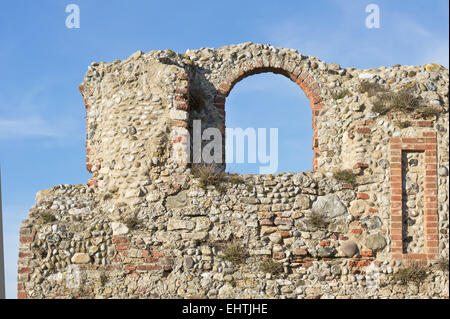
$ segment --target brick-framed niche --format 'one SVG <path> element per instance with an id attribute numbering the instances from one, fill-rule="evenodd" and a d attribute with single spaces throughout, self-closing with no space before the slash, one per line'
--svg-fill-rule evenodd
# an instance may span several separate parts
<path id="1" fill-rule="evenodd" d="M 421 137 L 410 138 L 390 138 L 390 156 L 391 160 L 390 179 L 390 187 L 391 195 L 390 199 L 391 219 L 391 228 L 390 232 L 391 240 L 391 251 L 393 259 L 412 260 L 430 260 L 437 259 L 438 255 L 438 206 L 437 197 L 438 193 L 437 182 L 437 141 L 435 132 L 423 132 Z M 403 152 L 415 152 L 422 153 L 423 163 L 423 222 L 424 242 L 423 251 L 419 253 L 413 253 L 405 251 L 404 225 L 403 221 L 405 212 L 404 207 L 404 186 L 405 181 L 402 160 Z"/>

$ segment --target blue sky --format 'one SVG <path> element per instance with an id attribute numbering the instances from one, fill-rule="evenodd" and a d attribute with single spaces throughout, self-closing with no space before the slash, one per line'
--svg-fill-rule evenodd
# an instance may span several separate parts
<path id="1" fill-rule="evenodd" d="M 365 1 L 361 0 L 329 1 L 187 1 L 39 0 L 10 0 L 2 2 L 0 14 L 0 71 L 0 163 L 2 171 L 2 180 L 7 297 L 16 298 L 16 268 L 19 225 L 32 205 L 37 191 L 62 183 L 85 183 L 89 177 L 85 167 L 85 137 L 84 106 L 77 88 L 91 62 L 126 58 L 137 50 L 146 51 L 169 48 L 178 52 L 205 47 L 214 47 L 250 41 L 298 49 L 303 54 L 318 56 L 322 61 L 339 63 L 344 67 L 366 68 L 399 64 L 419 65 L 435 61 L 448 67 L 449 5 L 447 0 L 413 1 Z M 227 101 L 227 127 L 279 127 L 279 171 L 300 171 L 311 169 L 311 113 L 306 97 L 296 85 L 280 75 L 264 74 L 248 78 L 237 84 Z M 365 28 L 366 7 L 370 2 L 380 6 L 380 29 Z M 67 29 L 65 25 L 67 4 L 76 3 L 80 9 L 80 29 Z M 234 167 L 238 172 L 253 172 L 253 167 Z"/>

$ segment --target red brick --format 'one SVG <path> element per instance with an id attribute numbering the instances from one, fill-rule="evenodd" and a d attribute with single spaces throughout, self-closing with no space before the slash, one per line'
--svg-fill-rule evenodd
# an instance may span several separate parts
<path id="1" fill-rule="evenodd" d="M 369 165 L 367 164 L 358 162 L 358 164 L 357 162 L 354 166 L 354 168 L 360 168 L 364 169 L 369 167 Z"/>
<path id="2" fill-rule="evenodd" d="M 126 237 L 121 237 L 113 236 L 112 241 L 112 243 L 118 244 L 119 243 L 127 243 L 127 241 L 128 241 Z"/>
<path id="3" fill-rule="evenodd" d="M 161 268 L 161 266 L 159 265 L 150 265 L 140 264 L 142 265 L 137 265 L 137 270 L 144 270 L 148 271 L 155 270 L 160 270 Z"/>
<path id="4" fill-rule="evenodd" d="M 290 231 L 280 231 L 280 236 L 283 238 L 287 238 L 292 237 L 292 235 Z"/>
<path id="5" fill-rule="evenodd" d="M 31 257 L 31 253 L 27 252 L 19 252 L 19 258 L 22 258 Z"/>
<path id="6" fill-rule="evenodd" d="M 188 104 L 186 103 L 176 103 L 176 109 L 180 110 L 189 111 L 189 109 L 190 109 Z"/>
<path id="7" fill-rule="evenodd" d="M 402 223 L 400 222 L 401 223 L 397 223 L 391 222 L 391 229 L 394 228 L 402 228 Z"/>
<path id="8" fill-rule="evenodd" d="M 260 220 L 260 225 L 263 226 L 273 226 L 274 224 L 272 220 L 270 219 L 264 219 Z"/>
<path id="9" fill-rule="evenodd" d="M 178 79 L 183 80 L 187 80 L 188 78 L 188 77 L 187 73 L 183 72 L 180 72 L 177 76 Z"/>
<path id="10" fill-rule="evenodd" d="M 273 258 L 276 259 L 282 259 L 286 257 L 285 253 L 283 252 L 274 252 L 273 254 Z"/>
<path id="11" fill-rule="evenodd" d="M 274 224 L 277 225 L 286 225 L 291 226 L 293 224 L 293 220 L 290 218 L 283 218 L 277 217 L 276 219 L 275 217 Z"/>
<path id="12" fill-rule="evenodd" d="M 436 135 L 436 133 L 434 132 L 423 132 L 423 136 L 426 137 L 435 137 Z"/>
<path id="13" fill-rule="evenodd" d="M 176 127 L 188 128 L 188 123 L 187 123 L 183 121 L 172 120 L 172 125 Z"/>
<path id="14" fill-rule="evenodd" d="M 24 291 L 18 291 L 17 294 L 17 298 L 20 299 L 27 299 L 27 293 Z"/>
<path id="15" fill-rule="evenodd" d="M 428 247 L 438 247 L 439 242 L 438 241 L 438 240 L 433 241 L 431 240 L 427 240 L 426 245 Z"/>
<path id="16" fill-rule="evenodd" d="M 395 182 L 400 182 L 400 183 L 396 185 L 400 185 L 401 188 L 402 182 L 401 184 L 402 180 L 401 174 L 397 175 L 399 176 L 391 176 L 390 181 L 391 181 L 391 185 L 392 187 L 393 185 L 392 183 Z"/>
<path id="17" fill-rule="evenodd" d="M 165 253 L 159 252 L 155 252 L 157 251 L 153 252 L 153 257 L 158 258 L 166 256 L 163 254 Z"/>
<path id="18" fill-rule="evenodd" d="M 157 263 L 159 260 L 159 258 L 151 257 L 146 257 L 145 260 L 146 263 L 151 263 L 149 264 L 153 263 Z"/>
<path id="19" fill-rule="evenodd" d="M 400 176 L 401 179 L 402 172 L 401 169 L 392 169 L 390 173 L 391 175 L 391 181 L 392 179 L 392 178 L 396 176 Z"/>
<path id="20" fill-rule="evenodd" d="M 432 121 L 417 121 L 417 125 L 421 127 L 432 127 Z"/>
<path id="21" fill-rule="evenodd" d="M 33 241 L 33 237 L 31 236 L 21 236 L 20 239 L 20 243 L 31 243 Z"/>
<path id="22" fill-rule="evenodd" d="M 368 199 L 371 197 L 366 193 L 358 193 L 357 196 L 358 199 Z"/>
<path id="23" fill-rule="evenodd" d="M 177 88 L 175 91 L 176 95 L 177 94 L 185 95 L 188 94 L 188 89 L 186 88 Z"/>
<path id="24" fill-rule="evenodd" d="M 23 273 L 30 273 L 34 270 L 30 267 L 19 267 L 18 269 L 18 273 L 22 274 Z"/>
<path id="25" fill-rule="evenodd" d="M 366 127 L 362 127 L 364 128 L 357 128 L 356 132 L 362 134 L 364 134 L 371 133 L 371 129 Z"/>
<path id="26" fill-rule="evenodd" d="M 98 183 L 95 178 L 91 178 L 88 182 L 88 185 L 92 187 L 97 187 L 98 185 Z"/>
<path id="27" fill-rule="evenodd" d="M 125 270 L 130 271 L 134 271 L 136 270 L 136 266 L 134 265 L 125 265 Z"/>
<path id="28" fill-rule="evenodd" d="M 437 227 L 429 227 L 424 231 L 428 234 L 426 235 L 437 234 L 438 232 L 438 231 Z"/>

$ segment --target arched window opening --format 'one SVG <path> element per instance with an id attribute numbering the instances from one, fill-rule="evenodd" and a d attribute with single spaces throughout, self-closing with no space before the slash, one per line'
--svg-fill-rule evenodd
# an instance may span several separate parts
<path id="1" fill-rule="evenodd" d="M 300 87 L 285 76 L 271 73 L 263 73 L 250 76 L 237 83 L 233 88 L 227 98 L 225 107 L 226 113 L 225 125 L 227 129 L 226 148 L 226 156 L 233 161 L 226 164 L 226 171 L 231 173 L 248 174 L 262 174 L 261 167 L 269 168 L 270 161 L 273 169 L 275 157 L 277 161 L 276 171 L 270 173 L 307 171 L 312 169 L 313 155 L 312 145 L 313 131 L 311 122 L 312 116 L 310 102 Z M 237 156 L 239 152 L 238 137 L 239 133 L 245 133 L 244 162 L 240 164 Z M 270 136 L 270 128 L 275 128 L 278 132 L 277 140 L 278 144 L 277 155 L 275 151 Z M 265 155 L 269 156 L 265 160 L 261 155 L 260 145 L 264 145 L 261 128 L 265 129 Z M 229 132 L 230 128 L 234 130 L 234 135 L 232 140 Z M 231 149 L 233 154 L 228 154 Z M 256 163 L 251 162 L 256 159 Z"/>

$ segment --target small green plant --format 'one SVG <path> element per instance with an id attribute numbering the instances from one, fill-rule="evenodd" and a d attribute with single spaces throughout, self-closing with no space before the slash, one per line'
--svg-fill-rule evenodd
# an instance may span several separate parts
<path id="1" fill-rule="evenodd" d="M 282 266 L 278 263 L 274 261 L 270 258 L 265 258 L 260 264 L 260 270 L 265 273 L 269 273 L 273 275 L 281 272 L 282 270 Z"/>
<path id="2" fill-rule="evenodd" d="M 312 227 L 320 229 L 324 229 L 328 226 L 328 222 L 326 218 L 323 214 L 316 212 L 312 212 L 309 216 L 306 221 L 307 221 L 308 225 L 312 226 Z"/>
<path id="3" fill-rule="evenodd" d="M 353 172 L 345 170 L 341 170 L 334 172 L 334 173 L 333 177 L 342 183 L 348 184 L 354 187 L 357 185 L 356 178 L 356 174 L 353 173 Z"/>
<path id="4" fill-rule="evenodd" d="M 373 83 L 366 81 L 362 81 L 364 82 L 360 83 L 359 90 L 360 93 L 368 93 L 369 98 L 370 97 L 375 95 L 381 92 L 386 92 L 386 88 L 377 83 Z"/>
<path id="5" fill-rule="evenodd" d="M 139 228 L 139 227 L 142 223 L 142 221 L 136 217 L 130 217 L 125 220 L 125 224 L 129 230 L 135 230 Z"/>
<path id="6" fill-rule="evenodd" d="M 237 244 L 230 244 L 224 248 L 223 253 L 223 258 L 224 260 L 232 262 L 234 264 L 240 264 L 244 262 L 247 257 L 247 253 L 245 249 L 241 247 Z"/>
<path id="7" fill-rule="evenodd" d="M 56 219 L 56 217 L 52 214 L 48 212 L 43 212 L 40 216 L 42 221 L 47 224 L 48 223 L 54 222 Z"/>
<path id="8" fill-rule="evenodd" d="M 440 110 L 438 108 L 430 106 L 423 106 L 425 107 L 420 107 L 417 111 L 423 118 L 427 118 L 431 116 L 437 116 L 440 112 Z"/>
<path id="9" fill-rule="evenodd" d="M 228 182 L 229 182 L 236 185 L 243 184 L 245 183 L 243 179 L 239 174 L 235 173 L 233 174 L 229 174 Z"/>
<path id="10" fill-rule="evenodd" d="M 375 101 L 372 108 L 372 111 L 381 115 L 382 115 L 386 114 L 389 110 L 389 109 L 386 104 L 378 100 L 379 101 Z"/>
<path id="11" fill-rule="evenodd" d="M 438 269 L 444 272 L 449 272 L 449 259 L 441 258 L 438 263 Z"/>
<path id="12" fill-rule="evenodd" d="M 403 128 L 407 128 L 411 126 L 412 125 L 410 121 L 398 121 L 397 123 L 399 127 L 403 129 Z"/>
<path id="13" fill-rule="evenodd" d="M 102 287 L 105 286 L 108 281 L 108 279 L 105 273 L 102 273 L 100 276 L 100 283 Z"/>
<path id="14" fill-rule="evenodd" d="M 377 95 L 376 100 L 374 101 L 372 110 L 377 113 L 381 114 L 385 114 L 389 111 L 398 112 L 398 111 L 402 112 L 406 114 L 416 111 L 420 107 L 420 103 L 419 99 L 412 94 L 408 89 L 404 89 L 396 92 L 385 92 Z"/>
<path id="15" fill-rule="evenodd" d="M 397 272 L 393 274 L 393 280 L 400 283 L 401 285 L 405 285 L 411 282 L 419 285 L 424 282 L 428 275 L 427 267 L 422 263 L 414 261 L 408 261 L 407 266 L 400 268 Z"/>
<path id="16" fill-rule="evenodd" d="M 343 98 L 348 95 L 350 95 L 350 91 L 347 89 L 343 89 L 332 96 L 334 100 L 338 100 Z"/>
<path id="17" fill-rule="evenodd" d="M 213 164 L 196 164 L 192 166 L 191 171 L 194 177 L 199 179 L 199 186 L 205 189 L 210 185 L 215 187 L 218 192 L 223 192 L 227 189 L 222 185 L 225 183 L 229 183 L 234 185 L 245 184 L 244 179 L 240 175 L 236 173 L 232 174 L 225 172 L 223 170 L 220 166 Z"/>
<path id="18" fill-rule="evenodd" d="M 225 177 L 227 174 L 216 165 L 212 164 L 209 165 L 205 164 L 196 164 L 192 166 L 191 171 L 194 177 L 199 179 L 199 183 L 202 188 L 206 189 L 207 186 L 211 185 L 216 187 L 216 189 L 225 181 Z"/>

